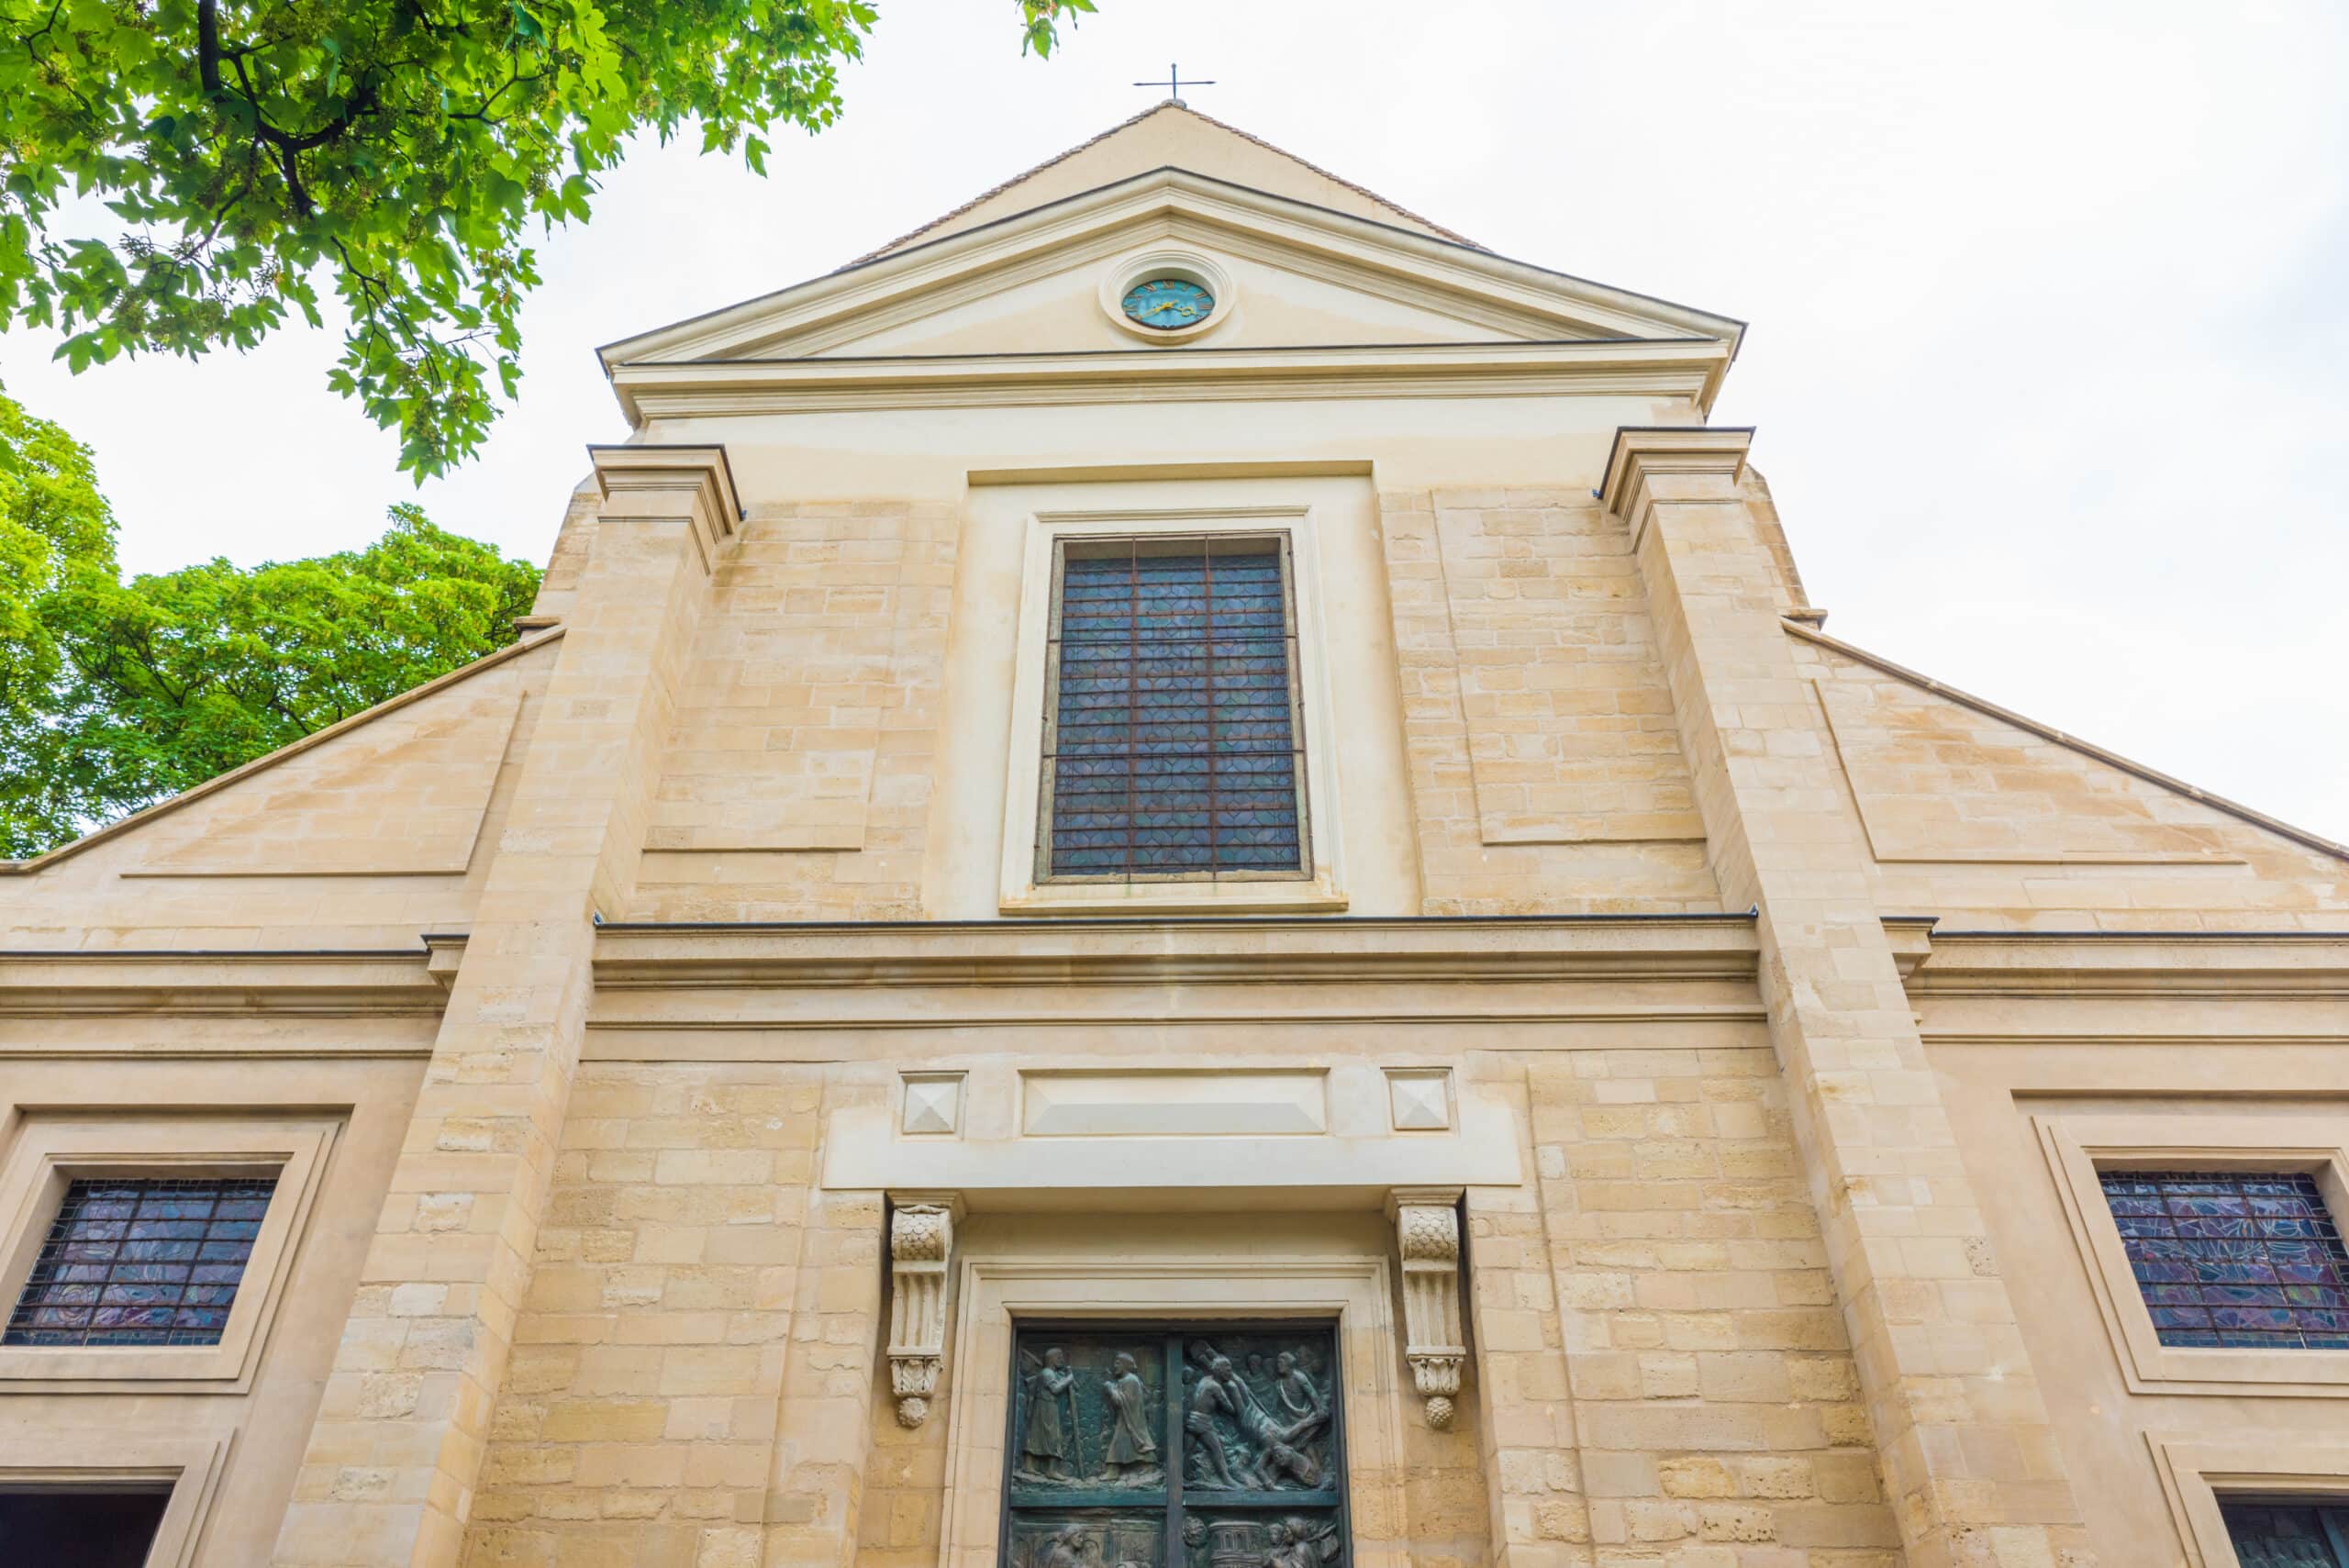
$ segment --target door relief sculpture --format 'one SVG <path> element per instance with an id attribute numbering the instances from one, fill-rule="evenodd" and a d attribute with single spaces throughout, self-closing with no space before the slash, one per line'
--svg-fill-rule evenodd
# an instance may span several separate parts
<path id="1" fill-rule="evenodd" d="M 1023 1326 L 1015 1335 L 1002 1560 L 1007 1568 L 1344 1568 L 1344 1485 L 1335 1333 L 1329 1324 L 1207 1327 Z"/>

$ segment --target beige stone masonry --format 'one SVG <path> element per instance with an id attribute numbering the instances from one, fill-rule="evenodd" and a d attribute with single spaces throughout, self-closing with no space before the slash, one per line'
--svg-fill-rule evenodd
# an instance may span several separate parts
<path id="1" fill-rule="evenodd" d="M 708 589 L 708 570 L 740 511 L 718 449 L 618 448 L 596 452 L 605 506 L 532 744 L 478 909 L 273 1557 L 284 1567 L 445 1568 L 457 1561 L 546 1206 L 591 988 L 592 917 L 623 903 L 634 876 L 658 756 Z"/>
<path id="2" fill-rule="evenodd" d="M 1700 844 L 1702 831 L 1624 524 L 1564 491 L 1385 492 L 1379 503 L 1407 747 L 1428 914 L 1712 910 L 1721 907 Z"/>
<path id="3" fill-rule="evenodd" d="M 914 731 L 934 730 L 959 517 L 936 503 L 769 505 L 746 520 L 740 543 L 718 573 L 711 613 L 700 637 L 655 802 L 648 848 L 665 851 L 917 851 L 919 808 L 926 804 L 927 773 L 905 768 L 929 752 L 902 743 Z"/>
<path id="4" fill-rule="evenodd" d="M 1770 548 L 1741 484 L 1748 431 L 1621 431 L 1604 489 L 1611 506 L 1631 525 L 1719 876 L 1730 899 L 1759 907 L 1763 988 L 1836 1285 L 1911 1568 L 2042 1568 L 2092 1561 L 2066 1473 L 1935 1083 L 1872 893 L 1865 840 L 1835 778 L 1829 740 L 1793 658 Z"/>

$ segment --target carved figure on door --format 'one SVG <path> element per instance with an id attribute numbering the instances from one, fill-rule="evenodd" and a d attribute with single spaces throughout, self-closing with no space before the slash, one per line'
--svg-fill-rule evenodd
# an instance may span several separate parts
<path id="1" fill-rule="evenodd" d="M 1213 1418 L 1221 1413 L 1237 1423 L 1241 1419 L 1241 1406 L 1236 1373 L 1229 1358 L 1216 1354 L 1190 1391 L 1184 1429 L 1190 1439 L 1188 1449 L 1201 1473 L 1197 1483 L 1209 1489 L 1238 1489 L 1223 1440 L 1216 1429 Z"/>
<path id="2" fill-rule="evenodd" d="M 1330 1568 L 1342 1556 L 1342 1545 L 1333 1521 L 1310 1521 L 1301 1517 L 1293 1516 L 1273 1523 L 1268 1531 L 1273 1547 L 1264 1560 L 1264 1568 Z"/>
<path id="3" fill-rule="evenodd" d="M 1066 1483 L 1074 1478 L 1068 1467 L 1076 1425 L 1073 1391 L 1076 1374 L 1068 1367 L 1065 1351 L 1055 1346 L 1045 1351 L 1040 1364 L 1028 1377 L 1028 1413 L 1023 1430 L 1019 1474 L 1029 1479 Z"/>
<path id="4" fill-rule="evenodd" d="M 1110 1373 L 1102 1385 L 1102 1394 L 1112 1416 L 1102 1478 L 1135 1485 L 1154 1485 L 1161 1473 L 1157 1464 L 1157 1443 L 1150 1429 L 1149 1395 L 1134 1356 L 1122 1351 L 1115 1355 Z"/>

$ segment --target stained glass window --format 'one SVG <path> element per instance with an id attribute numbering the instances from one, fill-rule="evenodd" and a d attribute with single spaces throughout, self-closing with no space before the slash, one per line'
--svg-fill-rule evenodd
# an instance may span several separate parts
<path id="1" fill-rule="evenodd" d="M 1311 871 L 1305 823 L 1305 758 L 1297 686 L 1297 634 L 1286 536 L 1260 534 L 1062 541 L 1057 550 L 1051 625 L 1037 873 L 1041 881 L 1301 878 Z"/>
<path id="2" fill-rule="evenodd" d="M 2312 1176 L 2299 1173 L 2106 1171 L 2101 1184 L 2162 1344 L 2166 1346 L 2349 1349 L 2349 1251 Z"/>
<path id="3" fill-rule="evenodd" d="M 217 1344 L 275 1184 L 274 1178 L 106 1178 L 72 1179 L 5 1330 L 6 1344 L 61 1346 L 206 1345 Z"/>
<path id="4" fill-rule="evenodd" d="M 2349 1568 L 2349 1508 L 2311 1505 L 2306 1502 L 2255 1503 L 2221 1499 L 2221 1511 L 2242 1568 Z"/>
<path id="5" fill-rule="evenodd" d="M 1348 1558 L 1340 1377 L 1334 1332 L 1329 1324 L 1219 1324 L 1183 1328 L 1089 1324 L 1022 1326 L 1015 1336 L 1000 1561 L 1008 1568 L 1343 1568 Z"/>

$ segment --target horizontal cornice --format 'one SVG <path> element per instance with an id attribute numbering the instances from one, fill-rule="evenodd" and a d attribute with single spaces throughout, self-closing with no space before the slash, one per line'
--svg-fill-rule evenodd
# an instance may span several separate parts
<path id="1" fill-rule="evenodd" d="M 798 926 L 605 926 L 597 937 L 594 967 L 598 990 L 1174 984 L 1267 984 L 1356 980 L 1387 984 L 1457 981 L 1566 982 L 1751 979 L 1758 948 L 1751 917 L 1736 916 L 1480 920 L 1349 919 L 1132 920 Z"/>
<path id="2" fill-rule="evenodd" d="M 1125 402 L 1397 396 L 1480 397 L 1574 394 L 1707 398 L 1728 365 L 1729 348 L 1716 339 L 1689 339 L 1422 344 L 1168 350 L 1138 350 L 1063 353 L 633 363 L 611 367 L 615 388 L 633 420 L 861 409 Z"/>
<path id="3" fill-rule="evenodd" d="M 2178 1001 L 2212 998 L 2332 1000 L 2349 997 L 2349 932 L 2066 932 L 1920 930 L 1927 921 L 1887 921 L 1910 995 L 1951 997 L 2092 998 L 2145 996 Z"/>
<path id="4" fill-rule="evenodd" d="M 183 1016 L 370 1017 L 439 1016 L 447 1001 L 446 956 L 421 946 L 412 951 L 100 951 L 0 952 L 0 1018 Z"/>

